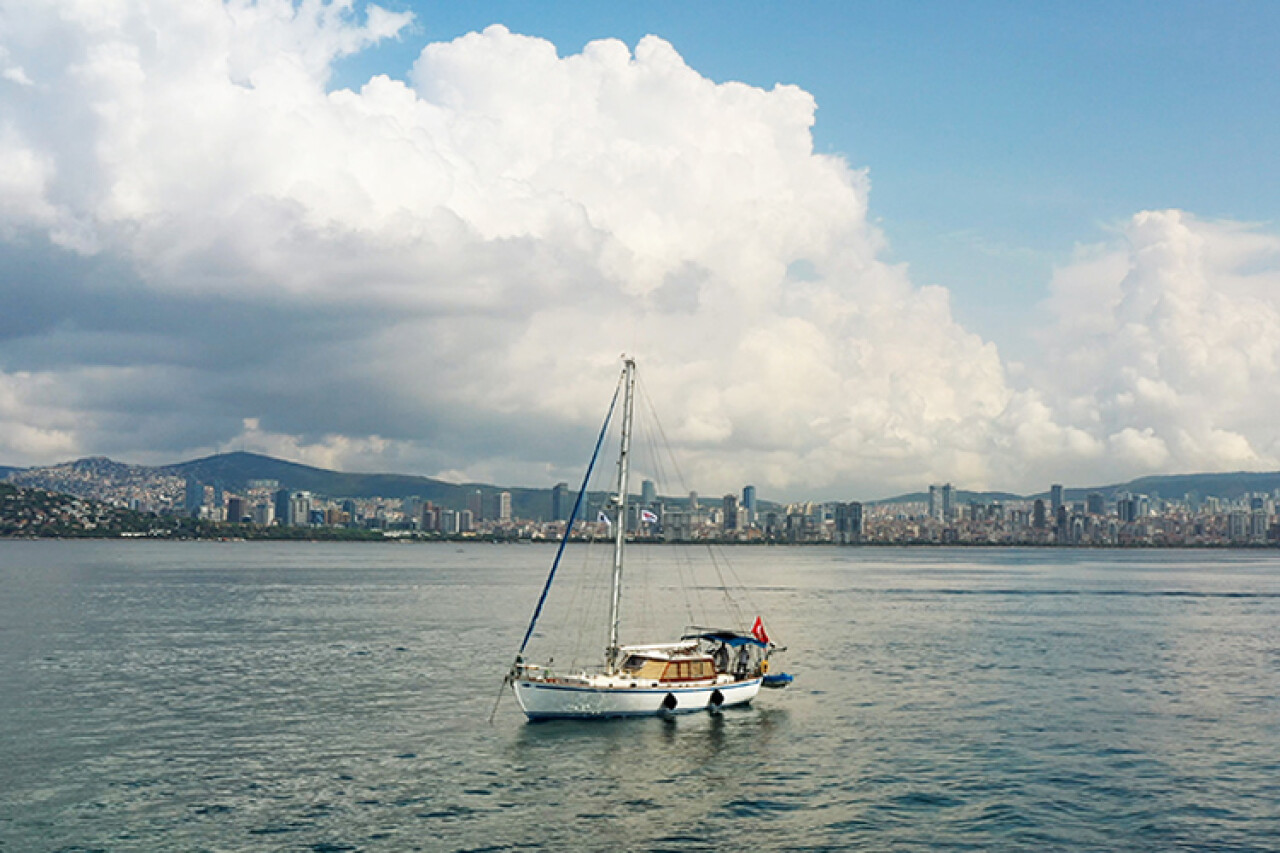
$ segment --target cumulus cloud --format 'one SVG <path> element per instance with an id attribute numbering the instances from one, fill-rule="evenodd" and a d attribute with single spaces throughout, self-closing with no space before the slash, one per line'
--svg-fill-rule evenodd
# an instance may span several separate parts
<path id="1" fill-rule="evenodd" d="M 1141 212 L 1120 228 L 1113 244 L 1082 250 L 1076 262 L 1057 272 L 1048 304 L 1054 319 L 1043 335 L 1047 357 L 1034 379 L 1051 396 L 1057 420 L 1081 425 L 1093 438 L 1108 443 L 1113 469 L 1119 473 L 1275 468 L 1280 462 L 1276 413 L 1280 390 L 1280 237 L 1244 223 L 1203 222 L 1182 211 Z"/>
<path id="2" fill-rule="evenodd" d="M 954 321 L 948 290 L 912 285 L 906 268 L 885 262 L 883 235 L 868 221 L 868 174 L 812 149 L 813 97 L 793 85 L 765 89 L 705 79 L 661 38 L 595 42 L 564 58 L 548 42 L 495 27 L 424 48 L 404 80 L 375 76 L 355 91 L 329 89 L 333 61 L 404 32 L 409 16 L 344 2 L 115 0 L 110 3 L 29 4 L 0 19 L 0 252 L 16 262 L 2 295 L 16 321 L 0 322 L 0 420 L 24 427 L 0 433 L 0 454 L 10 463 L 59 462 L 72 452 L 108 452 L 139 462 L 242 446 L 321 464 L 537 485 L 571 477 L 609 391 L 621 351 L 639 356 L 648 390 L 696 488 L 717 492 L 755 481 L 764 494 L 873 496 L 943 478 L 968 487 L 1032 488 L 1048 478 L 1216 462 L 1257 465 L 1275 457 L 1273 432 L 1251 399 L 1272 374 L 1275 244 L 1264 232 L 1167 213 L 1143 214 L 1127 227 L 1122 244 L 1086 252 L 1054 279 L 1047 369 L 1016 385 L 995 348 Z"/>

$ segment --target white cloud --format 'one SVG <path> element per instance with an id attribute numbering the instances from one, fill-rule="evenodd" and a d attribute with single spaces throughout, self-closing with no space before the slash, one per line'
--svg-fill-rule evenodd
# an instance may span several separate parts
<path id="1" fill-rule="evenodd" d="M 118 0 L 112 3 L 34 4 L 0 23 L 0 59 L 32 83 L 1 87 L 0 230 L 9 248 L 41 237 L 83 256 L 77 267 L 50 249 L 48 276 L 69 265 L 81 271 L 58 284 L 72 299 L 20 297 L 45 319 L 0 344 L 0 379 L 10 382 L 13 417 L 87 452 L 127 451 L 129 416 L 149 418 L 133 456 L 253 445 L 315 464 L 531 482 L 566 477 L 602 412 L 621 351 L 640 357 L 647 390 L 688 459 L 686 475 L 709 493 L 754 481 L 764 494 L 874 496 L 944 478 L 972 488 L 1034 488 L 1049 480 L 1210 463 L 1264 464 L 1277 444 L 1265 410 L 1276 365 L 1275 240 L 1255 228 L 1198 222 L 1175 212 L 1141 214 L 1124 231 L 1126 243 L 1088 250 L 1054 279 L 1046 365 L 1015 385 L 994 346 L 956 323 L 945 288 L 913 286 L 904 268 L 883 261 L 884 238 L 868 220 L 868 175 L 811 148 L 815 100 L 799 88 L 716 84 L 688 66 L 672 45 L 650 35 L 633 49 L 608 39 L 561 58 L 550 43 L 496 27 L 424 49 L 405 82 L 377 76 L 356 91 L 326 89 L 333 61 L 403 31 L 409 18 L 370 7 L 361 18 L 349 3 Z M 78 417 L 69 432 L 14 376 L 37 367 Z M 62 448 L 31 443 L 2 449 L 25 461 L 61 461 Z"/>
<path id="2" fill-rule="evenodd" d="M 258 418 L 244 418 L 241 433 L 217 446 L 217 452 L 246 451 L 260 453 L 332 470 L 363 471 L 382 471 L 387 463 L 394 460 L 398 446 L 376 435 L 359 438 L 329 434 L 308 442 L 298 436 L 275 433 L 263 429 Z"/>
<path id="3" fill-rule="evenodd" d="M 0 458 L 21 460 L 33 458 L 40 459 L 65 459 L 79 450 L 71 426 L 73 419 L 72 413 L 34 402 L 48 393 L 49 378 L 21 372 L 12 374 L 0 373 Z"/>
<path id="4" fill-rule="evenodd" d="M 1109 444 L 1112 470 L 1130 473 L 1273 468 L 1280 464 L 1276 451 L 1278 431 L 1273 414 L 1280 403 L 1280 238 L 1252 225 L 1204 222 L 1177 210 L 1141 212 L 1122 228 L 1115 245 L 1085 250 L 1077 262 L 1056 275 L 1050 304 L 1056 322 L 1045 333 L 1046 359 L 1034 381 L 1053 398 L 1058 418 L 1079 424 Z"/>

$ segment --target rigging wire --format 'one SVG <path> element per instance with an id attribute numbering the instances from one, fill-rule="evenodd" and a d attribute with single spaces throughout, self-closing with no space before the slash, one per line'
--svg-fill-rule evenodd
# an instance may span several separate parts
<path id="1" fill-rule="evenodd" d="M 512 667 L 504 678 L 489 718 L 491 725 L 507 684 L 513 680 L 516 666 L 520 663 L 523 654 L 532 636 L 571 534 L 573 526 L 584 499 L 603 443 L 626 375 L 625 367 L 620 376 L 599 434 L 580 488 L 551 568 Z"/>
<path id="2" fill-rule="evenodd" d="M 582 504 L 601 447 L 605 438 L 626 374 L 625 370 L 620 377 L 597 440 L 595 448 L 566 526 L 565 534 L 561 542 L 551 569 L 521 645 L 517 657 L 524 651 L 532 634 L 544 604 L 566 546 L 569 541 L 572 528 Z"/>
<path id="3" fill-rule="evenodd" d="M 675 478 L 682 494 L 691 495 L 692 491 L 675 455 L 653 402 L 642 379 L 637 380 L 638 396 L 647 410 L 649 420 L 653 425 L 653 431 L 647 434 L 654 436 L 655 447 L 653 454 L 657 461 L 655 468 L 661 467 L 663 462 L 670 464 L 675 473 Z M 705 623 L 710 612 L 702 595 L 702 586 L 699 582 L 691 558 L 687 551 L 681 553 L 677 562 L 677 571 L 681 573 L 681 585 L 684 590 L 684 601 L 691 625 Z M 741 612 L 724 580 L 723 571 L 712 559 L 720 589 L 729 603 L 735 619 L 741 624 L 745 624 Z M 691 504 L 687 509 L 692 520 L 693 508 Z M 688 578 L 685 577 L 684 569 L 688 569 Z M 737 584 L 742 582 L 734 576 Z"/>

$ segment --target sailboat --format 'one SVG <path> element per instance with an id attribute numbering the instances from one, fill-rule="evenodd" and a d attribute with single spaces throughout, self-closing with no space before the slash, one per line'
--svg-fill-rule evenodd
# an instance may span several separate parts
<path id="1" fill-rule="evenodd" d="M 624 358 L 623 370 L 555 558 L 517 656 L 505 679 L 529 720 L 652 716 L 717 710 L 751 703 L 762 687 L 785 687 L 792 676 L 770 670 L 770 656 L 781 649 L 772 643 L 759 616 L 749 629 L 690 627 L 676 639 L 657 643 L 622 643 L 620 636 L 625 558 L 627 550 L 628 493 L 636 379 L 635 359 Z M 613 538 L 613 551 L 607 645 L 602 662 L 561 672 L 550 662 L 538 664 L 525 661 L 524 654 L 537 624 L 589 487 L 589 483 L 621 391 L 622 395 L 621 430 L 616 487 L 608 507 L 599 512 Z"/>

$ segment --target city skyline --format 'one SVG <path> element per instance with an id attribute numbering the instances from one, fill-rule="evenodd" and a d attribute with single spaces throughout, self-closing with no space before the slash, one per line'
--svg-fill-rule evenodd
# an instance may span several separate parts
<path id="1" fill-rule="evenodd" d="M 547 491 L 551 501 L 524 502 L 525 513 L 517 513 L 513 492 L 487 486 L 453 495 L 452 506 L 415 495 L 342 497 L 284 485 L 276 479 L 251 478 L 236 486 L 203 482 L 193 469 L 184 478 L 171 469 L 141 470 L 103 460 L 81 460 L 90 465 L 21 472 L 16 484 L 0 481 L 0 535 L 19 538 L 56 536 L 279 539 L 283 538 L 538 541 L 607 541 L 620 522 L 637 541 L 671 543 L 889 545 L 1002 545 L 1076 547 L 1268 547 L 1279 541 L 1280 473 L 1231 481 L 1231 496 L 1212 494 L 1214 480 L 1205 479 L 1179 498 L 1136 491 L 1141 482 L 1071 496 L 1062 484 L 1052 484 L 1046 497 L 960 495 L 950 483 L 930 485 L 928 493 L 866 504 L 856 501 L 757 502 L 754 485 L 708 502 L 693 492 L 684 497 L 660 495 L 654 482 L 646 479 L 624 515 L 609 493 L 588 495 L 571 533 L 562 501 L 564 482 Z M 1178 480 L 1158 484 L 1167 490 Z"/>
<path id="2" fill-rule="evenodd" d="M 17 469 L 0 468 L 0 482 L 101 501 L 115 506 L 164 513 L 189 511 L 193 503 L 219 507 L 232 498 L 281 492 L 312 494 L 347 511 L 349 500 L 377 503 L 410 500 L 470 511 L 474 518 L 513 517 L 565 520 L 578 494 L 567 482 L 537 486 L 490 483 L 453 484 L 418 476 L 328 471 L 259 455 L 238 452 L 154 468 L 128 464 L 100 457 L 77 460 L 54 466 Z M 1084 485 L 1053 483 L 1023 494 L 999 490 L 977 491 L 950 483 L 919 484 L 918 490 L 883 496 L 845 495 L 836 499 L 788 499 L 760 498 L 754 483 L 724 495 L 675 490 L 644 477 L 632 492 L 634 506 L 666 504 L 708 508 L 722 507 L 726 514 L 742 511 L 757 517 L 761 505 L 776 509 L 795 504 L 817 506 L 854 503 L 869 506 L 920 505 L 926 517 L 945 522 L 972 506 L 1030 505 L 1047 500 L 1046 511 L 1052 515 L 1068 504 L 1084 506 L 1091 515 L 1103 515 L 1102 505 L 1116 506 L 1127 496 L 1196 506 L 1208 500 L 1230 503 L 1265 494 L 1280 499 L 1280 473 L 1274 472 L 1202 474 L 1142 478 L 1130 481 Z M 587 491 L 598 499 L 609 492 L 609 484 L 596 481 Z M 516 513 L 517 504 L 527 511 L 531 505 L 543 504 L 541 511 Z"/>
<path id="3" fill-rule="evenodd" d="M 313 3 L 123 0 L 109 17 L 86 7 L 34 2 L 0 15 L 0 264 L 0 464 L 31 467 L 96 454 L 150 465 L 240 448 L 345 471 L 396 470 L 449 480 L 521 484 L 575 482 L 622 352 L 631 353 L 691 481 L 722 494 L 749 482 L 777 500 L 898 494 L 931 482 L 1024 492 L 1054 482 L 1122 482 L 1145 475 L 1280 468 L 1280 234 L 1276 226 L 1280 8 L 1260 3 L 1076 4 L 1069 9 L 930 3 L 895 10 L 821 2 L 786 10 L 668 4 L 621 10 L 574 4 Z"/>

